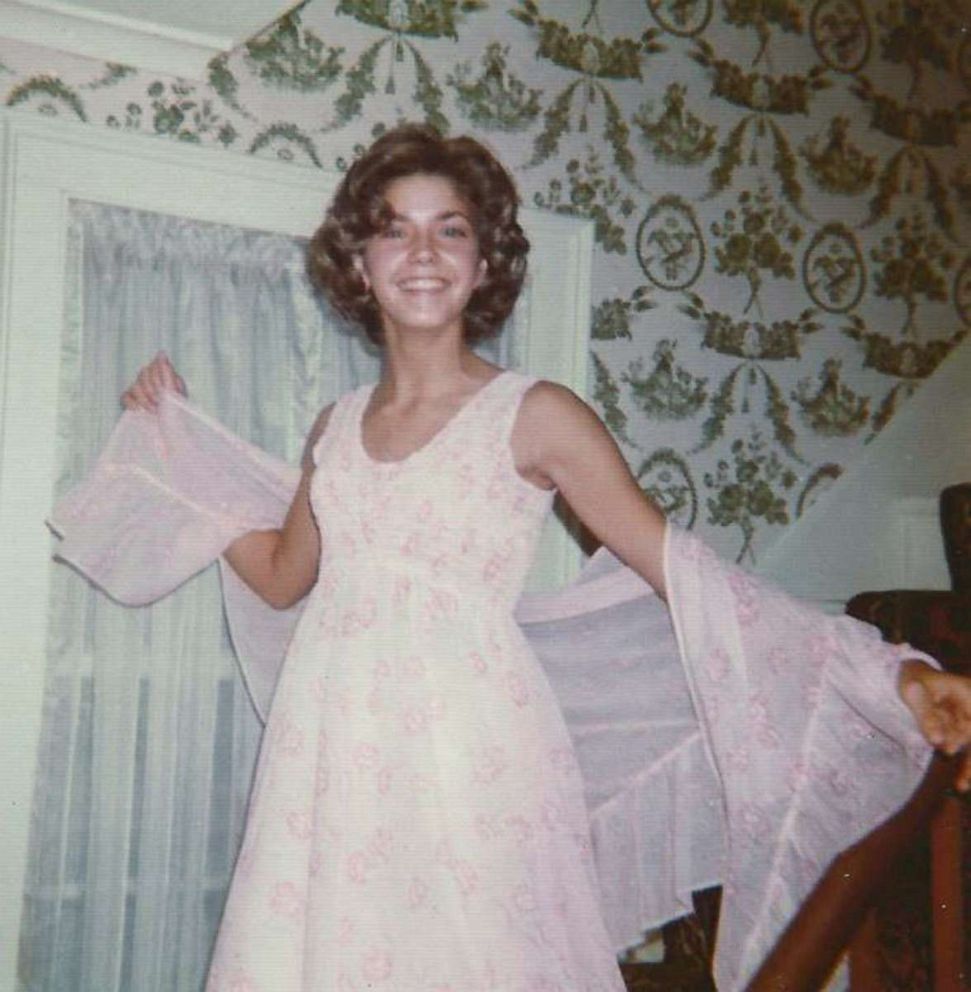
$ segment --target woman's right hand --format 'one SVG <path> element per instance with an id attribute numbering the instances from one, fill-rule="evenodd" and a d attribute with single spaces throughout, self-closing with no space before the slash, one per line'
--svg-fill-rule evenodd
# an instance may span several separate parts
<path id="1" fill-rule="evenodd" d="M 155 412 L 163 391 L 168 390 L 176 392 L 183 396 L 187 396 L 187 390 L 184 381 L 175 371 L 167 355 L 160 351 L 149 364 L 141 368 L 134 382 L 121 396 L 121 403 L 126 410 L 143 410 Z"/>

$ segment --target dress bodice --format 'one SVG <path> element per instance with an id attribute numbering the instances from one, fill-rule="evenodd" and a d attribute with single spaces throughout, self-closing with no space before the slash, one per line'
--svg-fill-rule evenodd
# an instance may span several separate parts
<path id="1" fill-rule="evenodd" d="M 465 600 L 511 607 L 519 597 L 552 496 L 525 481 L 516 470 L 509 441 L 521 399 L 534 380 L 507 370 L 479 389 L 430 441 L 401 461 L 377 461 L 366 452 L 362 439 L 362 418 L 375 386 L 364 386 L 339 399 L 314 453 L 316 467 L 310 497 L 321 534 L 321 585 L 355 588 L 359 582 L 389 592 L 404 582 L 435 586 Z"/>

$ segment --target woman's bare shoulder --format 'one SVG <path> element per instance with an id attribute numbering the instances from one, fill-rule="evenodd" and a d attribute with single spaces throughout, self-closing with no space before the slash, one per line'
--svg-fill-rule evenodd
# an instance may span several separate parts
<path id="1" fill-rule="evenodd" d="M 602 426 L 599 416 L 587 403 L 568 387 L 552 381 L 539 379 L 532 384 L 523 397 L 520 419 L 528 429 L 547 433 L 552 430 L 558 433 L 579 429 L 596 429 Z"/>
<path id="2" fill-rule="evenodd" d="M 536 380 L 524 394 L 513 429 L 511 445 L 517 468 L 521 475 L 545 489 L 555 483 L 554 472 L 557 466 L 572 459 L 578 451 L 613 445 L 609 435 L 594 410 L 568 387 L 548 380 Z"/>

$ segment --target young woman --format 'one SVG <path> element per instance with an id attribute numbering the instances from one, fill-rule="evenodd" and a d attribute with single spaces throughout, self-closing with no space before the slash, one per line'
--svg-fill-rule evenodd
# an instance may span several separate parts
<path id="1" fill-rule="evenodd" d="M 553 492 L 559 491 L 591 532 L 664 597 L 664 518 L 642 493 L 609 434 L 594 413 L 567 389 L 494 367 L 471 351 L 476 340 L 497 331 L 511 311 L 524 277 L 527 243 L 516 220 L 517 196 L 510 177 L 489 152 L 470 138 L 444 139 L 428 128 L 406 125 L 383 136 L 350 168 L 310 248 L 310 271 L 338 311 L 360 324 L 384 351 L 381 381 L 346 395 L 322 412 L 307 441 L 300 484 L 282 527 L 243 534 L 224 556 L 258 596 L 279 609 L 310 595 L 287 655 L 268 721 L 244 838 L 207 985 L 211 992 L 394 990 L 398 992 L 619 992 L 623 986 L 600 914 L 580 779 L 561 712 L 512 614 Z M 971 687 L 913 660 L 900 666 L 900 692 L 930 742 L 952 752 L 971 739 Z M 158 356 L 122 397 L 126 408 L 154 409 L 164 390 L 186 391 L 166 357 Z M 971 763 L 964 762 L 962 786 L 971 784 Z"/>

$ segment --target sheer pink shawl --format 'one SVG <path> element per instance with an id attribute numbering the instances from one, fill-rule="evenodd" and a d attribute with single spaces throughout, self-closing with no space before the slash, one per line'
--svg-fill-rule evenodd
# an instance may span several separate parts
<path id="1" fill-rule="evenodd" d="M 895 690 L 899 658 L 916 652 L 883 643 L 873 628 L 844 617 L 826 616 L 721 560 L 698 539 L 669 525 L 664 551 L 669 604 L 661 602 L 640 578 L 605 552 L 597 553 L 576 582 L 556 593 L 523 597 L 516 613 L 558 697 L 582 767 L 606 923 L 618 949 L 639 940 L 644 930 L 691 910 L 691 890 L 720 882 L 724 888 L 714 972 L 722 992 L 743 988 L 830 860 L 902 805 L 920 779 L 930 753 Z M 301 607 L 275 612 L 245 586 L 219 556 L 232 539 L 249 530 L 279 526 L 299 477 L 297 471 L 237 438 L 188 403 L 167 394 L 158 415 L 126 413 L 88 477 L 57 505 L 49 523 L 63 539 L 58 555 L 123 605 L 154 602 L 218 558 L 232 639 L 257 712 L 266 715 L 280 664 Z"/>

